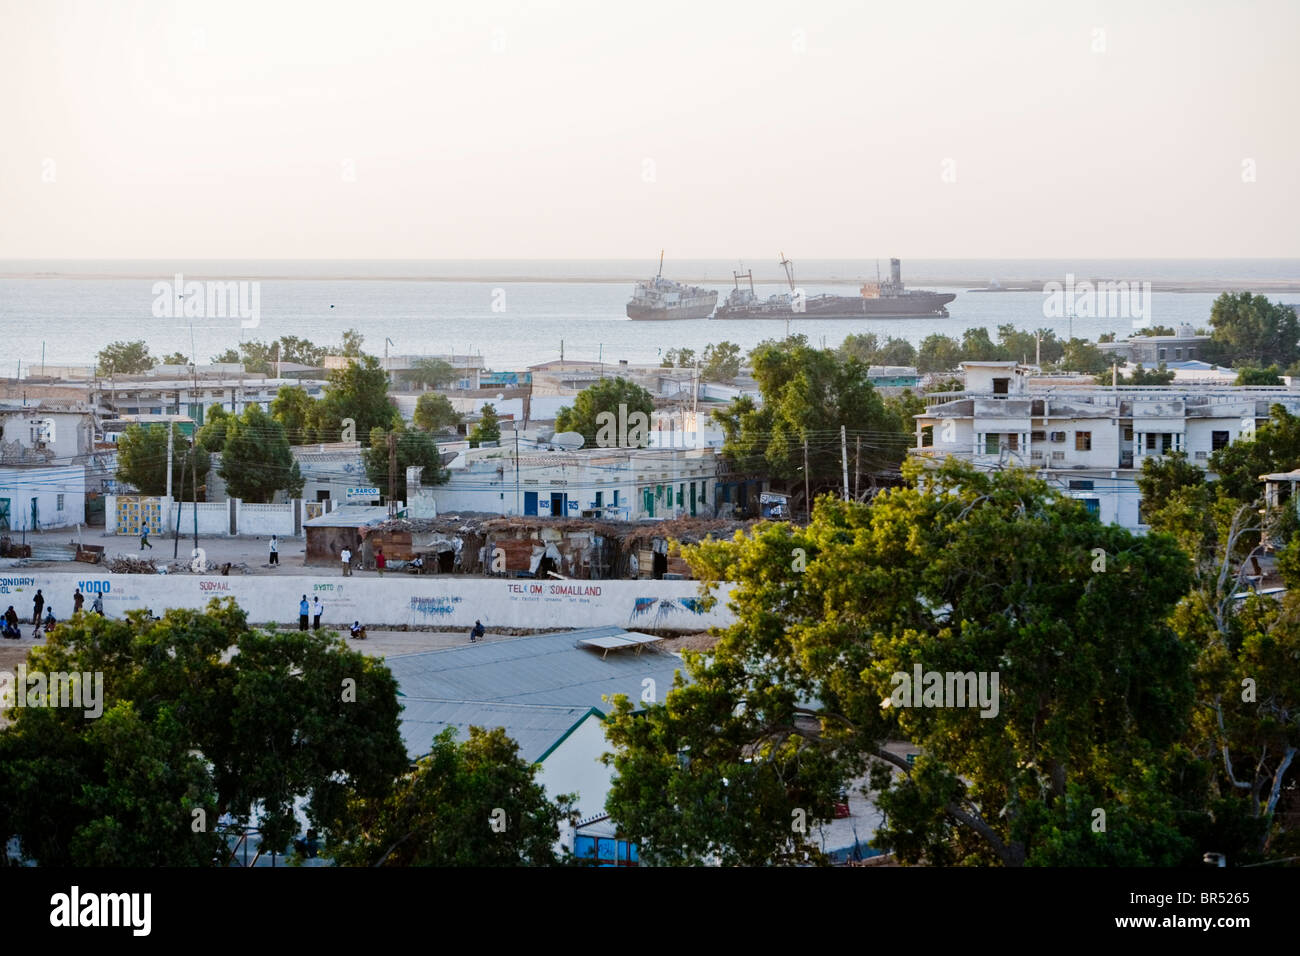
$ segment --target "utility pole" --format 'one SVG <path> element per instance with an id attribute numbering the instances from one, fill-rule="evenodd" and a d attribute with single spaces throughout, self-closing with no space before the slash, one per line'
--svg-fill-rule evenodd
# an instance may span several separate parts
<path id="1" fill-rule="evenodd" d="M 397 511 L 395 498 L 397 458 L 396 453 L 396 432 L 390 431 L 387 436 L 388 458 L 388 483 L 389 513 L 390 517 L 395 516 Z"/>
<path id="2" fill-rule="evenodd" d="M 843 496 L 843 500 L 847 502 L 849 498 L 846 433 L 846 428 L 843 423 L 840 430 L 841 434 L 842 466 Z"/>
<path id="3" fill-rule="evenodd" d="M 197 551 L 199 546 L 198 541 L 197 500 L 197 429 L 191 440 L 191 448 L 192 494 L 193 534 L 194 547 Z"/>
<path id="4" fill-rule="evenodd" d="M 858 501 L 859 491 L 860 459 L 860 454 L 861 436 L 855 437 L 855 456 L 854 479 L 854 499 Z"/>
<path id="5" fill-rule="evenodd" d="M 169 420 L 164 423 L 167 430 L 166 478 L 166 496 L 171 500 L 173 488 L 172 467 L 173 469 L 173 431 L 172 422 Z"/>
<path id="6" fill-rule="evenodd" d="M 517 501 L 516 504 L 516 515 L 522 514 L 521 501 L 520 479 L 519 464 L 519 439 L 518 424 L 516 423 L 514 428 L 515 448 L 515 462 L 516 488 Z"/>
<path id="7" fill-rule="evenodd" d="M 810 521 L 812 504 L 810 493 L 810 481 L 808 461 L 808 442 L 805 434 L 803 443 L 804 461 L 805 483 L 805 496 L 807 513 Z"/>

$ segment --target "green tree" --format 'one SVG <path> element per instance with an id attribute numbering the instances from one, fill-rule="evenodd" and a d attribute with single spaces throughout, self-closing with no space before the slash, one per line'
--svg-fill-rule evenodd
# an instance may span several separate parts
<path id="1" fill-rule="evenodd" d="M 495 407 L 492 403 L 486 403 L 480 410 L 480 419 L 471 430 L 468 437 L 471 447 L 480 447 L 486 442 L 496 442 L 500 440 L 501 431 Z M 557 430 L 560 430 L 558 424 L 557 418 Z"/>
<path id="2" fill-rule="evenodd" d="M 1244 292 L 1238 293 L 1224 292 L 1214 302 L 1211 309 L 1211 340 L 1202 347 L 1202 356 L 1208 361 L 1255 368 L 1263 368 L 1273 365 L 1285 369 L 1300 358 L 1300 324 L 1292 307 L 1270 302 L 1266 296 Z"/>
<path id="3" fill-rule="evenodd" d="M 1172 336 L 1176 335 L 1176 331 L 1172 327 L 1159 325 L 1154 325 L 1142 329 L 1134 330 L 1130 336 L 1131 338 L 1164 336 Z"/>
<path id="4" fill-rule="evenodd" d="M 1259 480 L 1260 475 L 1294 470 L 1300 466 L 1300 417 L 1293 416 L 1280 403 L 1270 407 L 1270 419 L 1255 429 L 1253 436 L 1243 435 L 1230 444 L 1213 452 L 1209 460 L 1209 467 L 1218 477 L 1217 485 L 1223 494 L 1239 503 L 1253 503 L 1263 495 L 1263 487 Z"/>
<path id="5" fill-rule="evenodd" d="M 888 411 L 868 378 L 867 367 L 853 358 L 840 362 L 832 351 L 809 348 L 802 336 L 777 342 L 767 341 L 751 352 L 751 364 L 763 398 L 761 406 L 743 396 L 712 415 L 726 435 L 722 453 L 737 473 L 765 475 L 800 498 L 804 491 L 804 444 L 807 440 L 809 480 L 814 496 L 821 485 L 839 487 L 841 471 L 839 425 L 847 425 L 849 441 L 854 442 L 854 431 L 862 433 L 879 469 L 894 470 L 912 442 L 912 426 L 905 432 L 895 432 L 899 419 Z"/>
<path id="6" fill-rule="evenodd" d="M 149 353 L 146 343 L 142 340 L 129 341 L 116 341 L 106 346 L 97 353 L 97 374 L 102 376 L 143 373 L 153 368 L 158 363 Z"/>
<path id="7" fill-rule="evenodd" d="M 309 396 L 306 390 L 300 387 L 280 387 L 270 409 L 272 417 L 283 427 L 286 437 L 291 445 L 307 444 L 312 440 L 313 434 L 310 424 L 316 400 Z"/>
<path id="8" fill-rule="evenodd" d="M 933 333 L 922 341 L 917 359 L 917 367 L 919 372 L 945 372 L 957 369 L 963 359 L 961 344 L 949 336 Z"/>
<path id="9" fill-rule="evenodd" d="M 1132 373 L 1127 376 L 1117 372 L 1114 376 L 1117 385 L 1140 386 L 1162 386 L 1172 384 L 1175 378 L 1175 372 L 1166 368 L 1165 363 L 1161 362 L 1156 370 L 1146 370 L 1142 363 L 1138 363 Z M 1106 370 L 1097 374 L 1093 379 L 1097 384 L 1108 385 L 1112 384 L 1112 370 Z"/>
<path id="10" fill-rule="evenodd" d="M 683 549 L 693 571 L 706 587 L 735 581 L 728 600 L 737 618 L 707 655 L 687 654 L 692 682 L 636 717 L 617 706 L 608 730 L 617 775 L 606 806 L 623 831 L 657 859 L 687 862 L 715 853 L 726 862 L 780 862 L 792 858 L 790 822 L 798 809 L 811 825 L 829 814 L 829 796 L 866 770 L 885 819 L 873 842 L 907 862 L 980 864 L 1169 865 L 1194 861 L 1198 847 L 1179 829 L 1172 750 L 1183 740 L 1192 701 L 1191 653 L 1168 624 L 1170 613 L 1191 582 L 1187 561 L 1170 539 L 1102 524 L 1026 470 L 986 472 L 953 460 L 927 472 L 917 461 L 904 464 L 907 487 L 882 491 L 869 506 L 822 498 L 808 529 L 772 522 L 729 541 L 709 541 Z M 979 705 L 917 706 L 899 693 L 918 668 L 927 673 L 983 674 L 988 692 Z M 913 766 L 884 745 L 907 739 L 921 751 Z M 1094 807 L 1107 809 L 1106 833 L 1093 832 Z M 723 783 L 743 762 L 751 766 L 739 787 Z M 1106 557 L 1105 573 L 1097 570 L 1097 549 Z"/>
<path id="11" fill-rule="evenodd" d="M 229 348 L 220 354 L 211 356 L 210 362 L 214 364 L 239 364 L 241 361 L 240 353 L 233 348 Z"/>
<path id="12" fill-rule="evenodd" d="M 458 744 L 455 729 L 449 727 L 433 739 L 433 749 L 382 798 L 358 799 L 349 811 L 356 822 L 335 858 L 342 864 L 362 866 L 547 866 L 562 862 L 553 850 L 562 820 L 573 820 L 575 795 L 562 795 L 553 803 L 536 777 L 539 766 L 521 759 L 517 744 L 500 728 L 470 727 L 468 740 Z M 504 828 L 496 829 L 493 821 L 500 821 Z"/>
<path id="13" fill-rule="evenodd" d="M 1278 367 L 1274 365 L 1264 369 L 1248 367 L 1240 367 L 1235 384 L 1239 386 L 1282 386 L 1286 384 L 1280 375 Z"/>
<path id="14" fill-rule="evenodd" d="M 135 610 L 121 620 L 83 613 L 62 624 L 29 654 L 32 671 L 102 674 L 102 717 L 87 720 L 81 708 L 31 707 L 10 711 L 11 725 L 0 731 L 0 842 L 17 836 L 23 858 L 43 866 L 101 867 L 208 866 L 225 851 L 215 821 L 226 812 L 247 825 L 257 809 L 264 847 L 283 850 L 297 831 L 294 804 L 304 800 L 307 816 L 329 841 L 351 822 L 346 812 L 351 800 L 379 797 L 408 765 L 398 729 L 397 684 L 381 660 L 348 649 L 337 636 L 307 632 L 267 633 L 249 628 L 245 613 L 229 600 L 210 603 L 205 611 L 169 610 L 158 622 Z M 340 688 L 351 680 L 356 704 L 340 704 Z"/>
<path id="15" fill-rule="evenodd" d="M 225 409 L 223 405 L 218 404 L 208 407 L 204 425 L 197 430 L 196 437 L 200 445 L 209 452 L 220 452 L 224 449 L 229 424 L 234 418 L 233 414 Z"/>
<path id="16" fill-rule="evenodd" d="M 337 441 L 351 419 L 354 436 L 366 436 L 375 428 L 388 429 L 397 427 L 401 420 L 400 414 L 388 395 L 387 376 L 378 359 L 368 354 L 350 362 L 345 368 L 330 370 L 323 397 L 311 407 L 308 422 L 316 441 Z"/>
<path id="17" fill-rule="evenodd" d="M 575 398 L 573 405 L 561 407 L 557 414 L 555 428 L 557 433 L 571 431 L 580 433 L 584 438 L 586 447 L 597 447 L 601 425 L 612 420 L 608 418 L 600 419 L 601 414 L 609 413 L 616 428 L 623 421 L 627 422 L 628 435 L 619 438 L 618 445 L 632 441 L 633 413 L 645 414 L 646 438 L 648 442 L 648 425 L 654 409 L 653 397 L 647 390 L 623 377 L 602 379 L 580 392 Z M 620 416 L 620 406 L 626 406 L 625 416 Z"/>
<path id="18" fill-rule="evenodd" d="M 1065 344 L 1063 354 L 1057 365 L 1063 370 L 1096 375 L 1110 368 L 1110 360 L 1090 341 L 1078 338 L 1072 338 Z"/>
<path id="19" fill-rule="evenodd" d="M 968 328 L 964 331 L 961 348 L 963 361 L 1004 361 L 1009 357 L 1005 349 L 996 344 L 992 341 L 986 328 Z"/>
<path id="20" fill-rule="evenodd" d="M 300 497 L 304 482 L 282 425 L 256 404 L 249 404 L 242 414 L 229 420 L 219 472 L 231 496 L 249 502 L 269 502 L 277 491 L 283 490 L 290 499 Z"/>
<path id="21" fill-rule="evenodd" d="M 911 367 L 917 365 L 917 351 L 906 339 L 889 337 L 882 342 L 873 332 L 848 335 L 837 351 L 838 356 L 842 359 L 854 358 L 869 366 L 898 366 Z"/>
<path id="22" fill-rule="evenodd" d="M 739 376 L 741 368 L 741 350 L 738 344 L 728 341 L 723 341 L 715 345 L 711 344 L 705 347 L 701 360 L 701 379 L 719 382 L 730 382 Z"/>
<path id="23" fill-rule="evenodd" d="M 417 401 L 413 416 L 413 422 L 417 427 L 430 432 L 439 432 L 453 429 L 461 423 L 461 415 L 457 413 L 447 397 L 440 394 L 421 394 Z"/>
<path id="24" fill-rule="evenodd" d="M 117 441 L 117 480 L 135 488 L 143 495 L 160 496 L 166 494 L 167 478 L 167 429 L 165 425 L 129 425 Z M 182 486 L 188 484 L 192 487 L 189 453 L 190 441 L 174 423 L 172 429 L 173 442 L 172 461 L 173 494 L 179 498 Z M 194 466 L 200 477 L 205 476 L 210 468 L 210 457 L 204 448 L 200 446 Z"/>
<path id="25" fill-rule="evenodd" d="M 421 484 L 427 486 L 442 484 L 448 480 L 450 473 L 442 466 L 441 457 L 434 439 L 427 432 L 403 426 L 395 431 L 397 468 L 395 478 L 395 495 L 397 500 L 409 501 L 406 480 L 406 468 L 414 466 L 422 466 Z M 387 494 L 389 477 L 388 433 L 380 429 L 373 429 L 370 435 L 369 447 L 363 452 L 363 459 L 369 481 Z"/>
<path id="26" fill-rule="evenodd" d="M 665 353 L 661 361 L 661 367 L 668 368 L 686 368 L 694 366 L 696 353 L 692 348 L 671 348 Z"/>
<path id="27" fill-rule="evenodd" d="M 165 356 L 160 360 L 160 364 L 167 365 L 178 365 L 187 366 L 190 362 L 190 358 L 177 351 Z"/>
<path id="28" fill-rule="evenodd" d="M 362 349 L 364 337 L 357 329 L 347 329 L 342 336 L 342 342 L 339 348 L 339 354 L 346 357 L 355 358 L 362 358 L 365 354 Z"/>
<path id="29" fill-rule="evenodd" d="M 411 368 L 398 373 L 400 379 L 410 385 L 416 386 L 422 389 L 437 388 L 457 380 L 457 372 L 450 364 L 443 360 L 431 357 L 423 357 L 413 360 Z"/>
<path id="30" fill-rule="evenodd" d="M 998 326 L 1000 347 L 1007 358 L 1023 362 L 1041 361 L 1044 365 L 1059 361 L 1064 351 L 1064 346 L 1052 329 L 1039 329 L 1035 332 L 1016 329 L 1013 324 L 1007 323 Z"/>

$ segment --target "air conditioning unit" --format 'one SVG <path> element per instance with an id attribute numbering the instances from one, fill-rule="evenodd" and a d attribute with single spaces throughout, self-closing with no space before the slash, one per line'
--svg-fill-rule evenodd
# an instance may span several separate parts
<path id="1" fill-rule="evenodd" d="M 1054 443 L 1064 443 L 1066 440 L 1066 432 L 1062 431 L 1058 431 L 1056 432 L 1052 432 L 1050 436 L 1050 441 Z"/>
<path id="2" fill-rule="evenodd" d="M 1196 451 L 1194 456 L 1196 460 L 1206 460 L 1208 457 L 1208 452 L 1201 450 L 1200 451 Z"/>

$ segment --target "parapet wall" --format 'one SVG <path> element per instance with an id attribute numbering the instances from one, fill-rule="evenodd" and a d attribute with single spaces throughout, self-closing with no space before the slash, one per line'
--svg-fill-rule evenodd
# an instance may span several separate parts
<path id="1" fill-rule="evenodd" d="M 74 589 L 81 587 L 88 611 L 97 593 L 103 596 L 105 614 L 118 618 L 131 609 L 150 608 L 158 615 L 168 608 L 202 609 L 210 599 L 233 597 L 255 623 L 297 627 L 300 599 L 319 597 L 324 606 L 321 625 L 342 626 L 358 619 L 369 627 L 438 626 L 470 629 L 477 618 L 488 628 L 579 628 L 601 626 L 692 632 L 733 623 L 723 594 L 711 612 L 700 611 L 699 583 L 691 581 L 629 580 L 576 581 L 391 575 L 384 577 L 342 577 L 341 572 L 296 576 L 107 574 L 88 566 L 86 574 L 0 572 L 0 614 L 11 604 L 23 620 L 31 619 L 35 590 L 42 589 L 46 604 L 61 621 L 72 614 Z"/>

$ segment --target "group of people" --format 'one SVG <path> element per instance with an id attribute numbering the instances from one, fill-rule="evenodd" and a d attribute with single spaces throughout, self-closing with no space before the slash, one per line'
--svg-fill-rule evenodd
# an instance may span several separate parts
<path id="1" fill-rule="evenodd" d="M 48 632 L 58 623 L 51 606 L 47 607 L 43 591 L 38 588 L 33 600 L 33 614 L 30 622 L 36 629 L 33 636 L 38 636 L 42 627 Z M 0 635 L 9 639 L 21 639 L 20 618 L 13 605 L 9 605 L 4 614 L 0 616 Z M 78 586 L 73 595 L 74 614 L 83 611 L 85 597 Z M 104 616 L 102 596 L 97 593 L 91 607 L 92 612 Z M 41 610 L 45 611 L 43 619 Z"/>

